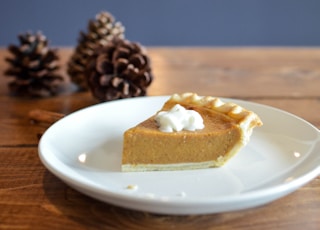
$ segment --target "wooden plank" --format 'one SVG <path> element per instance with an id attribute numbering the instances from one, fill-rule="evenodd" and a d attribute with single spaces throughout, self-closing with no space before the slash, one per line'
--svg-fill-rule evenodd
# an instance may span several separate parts
<path id="1" fill-rule="evenodd" d="M 44 109 L 60 113 L 68 114 L 85 107 L 96 104 L 96 101 L 92 99 L 88 93 L 80 93 L 75 96 L 63 96 L 56 98 L 33 100 L 22 100 L 16 99 L 13 103 L 16 105 L 7 107 L 4 103 L 0 103 L 0 114 L 1 120 L 0 127 L 2 131 L 0 134 L 0 146 L 37 145 L 38 141 L 37 134 L 42 133 L 49 127 L 45 124 L 40 124 L 29 122 L 28 113 L 33 109 Z M 242 99 L 273 106 L 299 116 L 307 121 L 320 128 L 320 120 L 317 111 L 320 111 L 320 100 L 316 99 L 279 99 L 243 98 L 239 97 Z M 6 102 L 6 100 L 0 97 L 0 101 Z"/>
<path id="2" fill-rule="evenodd" d="M 70 113 L 88 106 L 93 105 L 98 102 L 87 92 L 85 93 L 78 93 L 75 95 L 61 95 L 61 96 L 43 99 L 35 99 L 17 98 L 5 96 L 0 97 L 0 116 L 1 120 L 0 127 L 2 131 L 0 133 L 0 146 L 27 145 L 32 145 L 37 144 L 37 134 L 45 131 L 48 126 L 41 124 L 36 124 L 31 122 L 28 115 L 31 110 L 36 109 L 42 109 L 65 114 L 70 114 Z"/>
<path id="3" fill-rule="evenodd" d="M 183 216 L 158 215 L 125 209 L 104 203 L 93 199 L 73 190 L 45 169 L 39 161 L 36 148 L 0 148 L 0 228 L 10 227 L 15 229 L 24 228 L 28 229 L 37 226 L 37 228 L 80 229 L 96 228 L 101 229 L 183 229 L 190 230 L 195 228 L 204 229 L 241 229 L 254 230 L 285 229 L 298 230 L 302 228 L 309 229 L 316 229 L 320 224 L 318 209 L 320 202 L 320 177 L 314 180 L 292 194 L 270 204 L 260 207 L 242 211 L 207 215 Z"/>
<path id="4" fill-rule="evenodd" d="M 301 49 L 243 48 L 221 49 L 199 48 L 189 49 L 177 48 L 173 49 L 167 48 L 159 49 L 150 49 L 150 53 L 154 66 L 155 82 L 150 88 L 151 94 L 170 94 L 175 92 L 188 91 L 194 91 L 202 94 L 220 96 L 248 96 L 272 97 L 276 96 L 297 97 L 302 96 L 319 96 L 320 74 L 320 49 Z"/>
<path id="5" fill-rule="evenodd" d="M 244 97 L 253 96 L 267 97 L 272 96 L 298 97 L 302 96 L 319 97 L 320 73 L 320 49 L 312 48 L 220 48 L 197 48 L 147 47 L 148 53 L 152 61 L 152 65 L 155 78 L 149 89 L 149 95 L 165 95 L 185 91 L 192 91 L 202 94 L 220 96 Z M 66 77 L 67 62 L 73 51 L 70 47 L 69 49 L 61 49 L 59 52 L 61 67 L 60 73 Z M 8 54 L 6 50 L 0 48 L 0 56 L 7 56 Z M 1 60 L 0 68 L 5 69 L 8 65 Z M 0 92 L 8 91 L 5 86 L 0 84 Z M 7 77 L 4 81 L 8 81 Z"/>

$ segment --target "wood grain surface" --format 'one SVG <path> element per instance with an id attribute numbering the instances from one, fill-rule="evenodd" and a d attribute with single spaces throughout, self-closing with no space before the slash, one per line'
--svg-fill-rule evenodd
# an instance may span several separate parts
<path id="1" fill-rule="evenodd" d="M 118 207 L 95 200 L 72 189 L 48 171 L 41 163 L 38 156 L 37 147 L 39 139 L 38 135 L 47 129 L 48 125 L 30 121 L 28 114 L 32 109 L 43 109 L 58 113 L 67 114 L 98 103 L 89 92 L 74 92 L 73 87 L 67 86 L 62 94 L 53 98 L 39 99 L 18 98 L 10 96 L 7 86 L 9 79 L 3 75 L 3 71 L 8 67 L 3 58 L 9 55 L 5 49 L 0 49 L 0 129 L 0 229 L 187 229 L 217 229 L 221 230 L 232 229 L 260 230 L 281 229 L 295 230 L 306 229 L 320 229 L 320 176 L 313 180 L 292 194 L 264 206 L 247 210 L 217 214 L 182 216 L 160 215 L 130 210 Z M 194 91 L 201 95 L 208 95 L 237 98 L 273 106 L 290 112 L 306 120 L 320 129 L 320 48 L 266 48 L 252 47 L 237 48 L 183 47 L 179 48 L 169 47 L 147 47 L 151 59 L 155 78 L 148 91 L 148 95 L 167 95 L 178 92 Z M 60 72 L 66 77 L 66 64 L 72 52 L 71 48 L 60 47 L 61 67 Z"/>

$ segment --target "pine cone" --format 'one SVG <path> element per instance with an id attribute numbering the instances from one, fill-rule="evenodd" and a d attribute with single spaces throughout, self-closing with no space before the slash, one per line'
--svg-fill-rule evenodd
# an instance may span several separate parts
<path id="1" fill-rule="evenodd" d="M 120 38 L 124 38 L 124 28 L 120 22 L 115 22 L 115 20 L 111 14 L 107 12 L 102 12 L 96 16 L 96 20 L 90 20 L 88 24 L 88 33 L 80 32 L 80 36 L 78 42 L 78 44 L 68 64 L 68 73 L 70 76 L 72 81 L 79 86 L 80 90 L 86 90 L 88 89 L 86 76 L 84 75 L 88 61 L 88 60 L 93 53 L 93 51 L 96 47 L 101 45 L 105 45 L 109 42 L 116 37 Z"/>
<path id="2" fill-rule="evenodd" d="M 147 87 L 151 84 L 153 77 L 151 71 L 149 58 L 147 56 L 145 51 L 141 45 L 122 39 L 115 39 L 104 47 L 98 47 L 90 59 L 88 65 L 87 73 L 89 86 L 94 97 L 95 97 L 101 101 L 108 101 L 112 100 L 146 95 Z"/>
<path id="3" fill-rule="evenodd" d="M 5 75 L 16 78 L 8 84 L 9 88 L 13 95 L 22 96 L 45 97 L 51 96 L 57 94 L 58 89 L 63 79 L 61 76 L 55 73 L 58 68 L 58 61 L 57 50 L 49 49 L 47 38 L 42 33 L 38 32 L 37 34 L 26 33 L 18 36 L 20 42 L 20 46 L 11 45 L 7 48 L 12 54 L 14 58 L 6 58 L 5 60 L 10 63 L 10 67 L 5 71 Z"/>

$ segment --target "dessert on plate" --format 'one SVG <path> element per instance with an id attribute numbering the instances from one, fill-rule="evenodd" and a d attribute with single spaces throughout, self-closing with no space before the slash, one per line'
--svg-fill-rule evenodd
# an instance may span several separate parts
<path id="1" fill-rule="evenodd" d="M 257 114 L 231 102 L 224 103 L 218 98 L 207 96 L 199 96 L 194 93 L 184 93 L 182 94 L 174 94 L 166 101 L 161 109 L 153 116 L 142 122 L 136 126 L 129 129 L 124 133 L 122 160 L 122 171 L 148 171 L 196 169 L 222 166 L 244 146 L 248 143 L 254 127 L 261 126 L 262 122 Z"/>

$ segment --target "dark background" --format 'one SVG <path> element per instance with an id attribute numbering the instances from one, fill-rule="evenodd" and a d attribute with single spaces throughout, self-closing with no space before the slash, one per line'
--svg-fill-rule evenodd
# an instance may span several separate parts
<path id="1" fill-rule="evenodd" d="M 126 38 L 132 41 L 137 41 L 146 46 L 320 46 L 320 0 L 314 0 L 187 0 L 165 0 L 161 1 L 143 0 L 54 0 L 0 0 L 0 46 L 6 46 L 10 43 L 18 44 L 17 35 L 29 31 L 42 31 L 49 39 L 53 46 L 75 46 L 80 30 L 86 30 L 88 20 L 94 18 L 96 14 L 102 11 L 108 11 L 114 15 L 117 21 L 121 21 L 126 28 Z"/>

